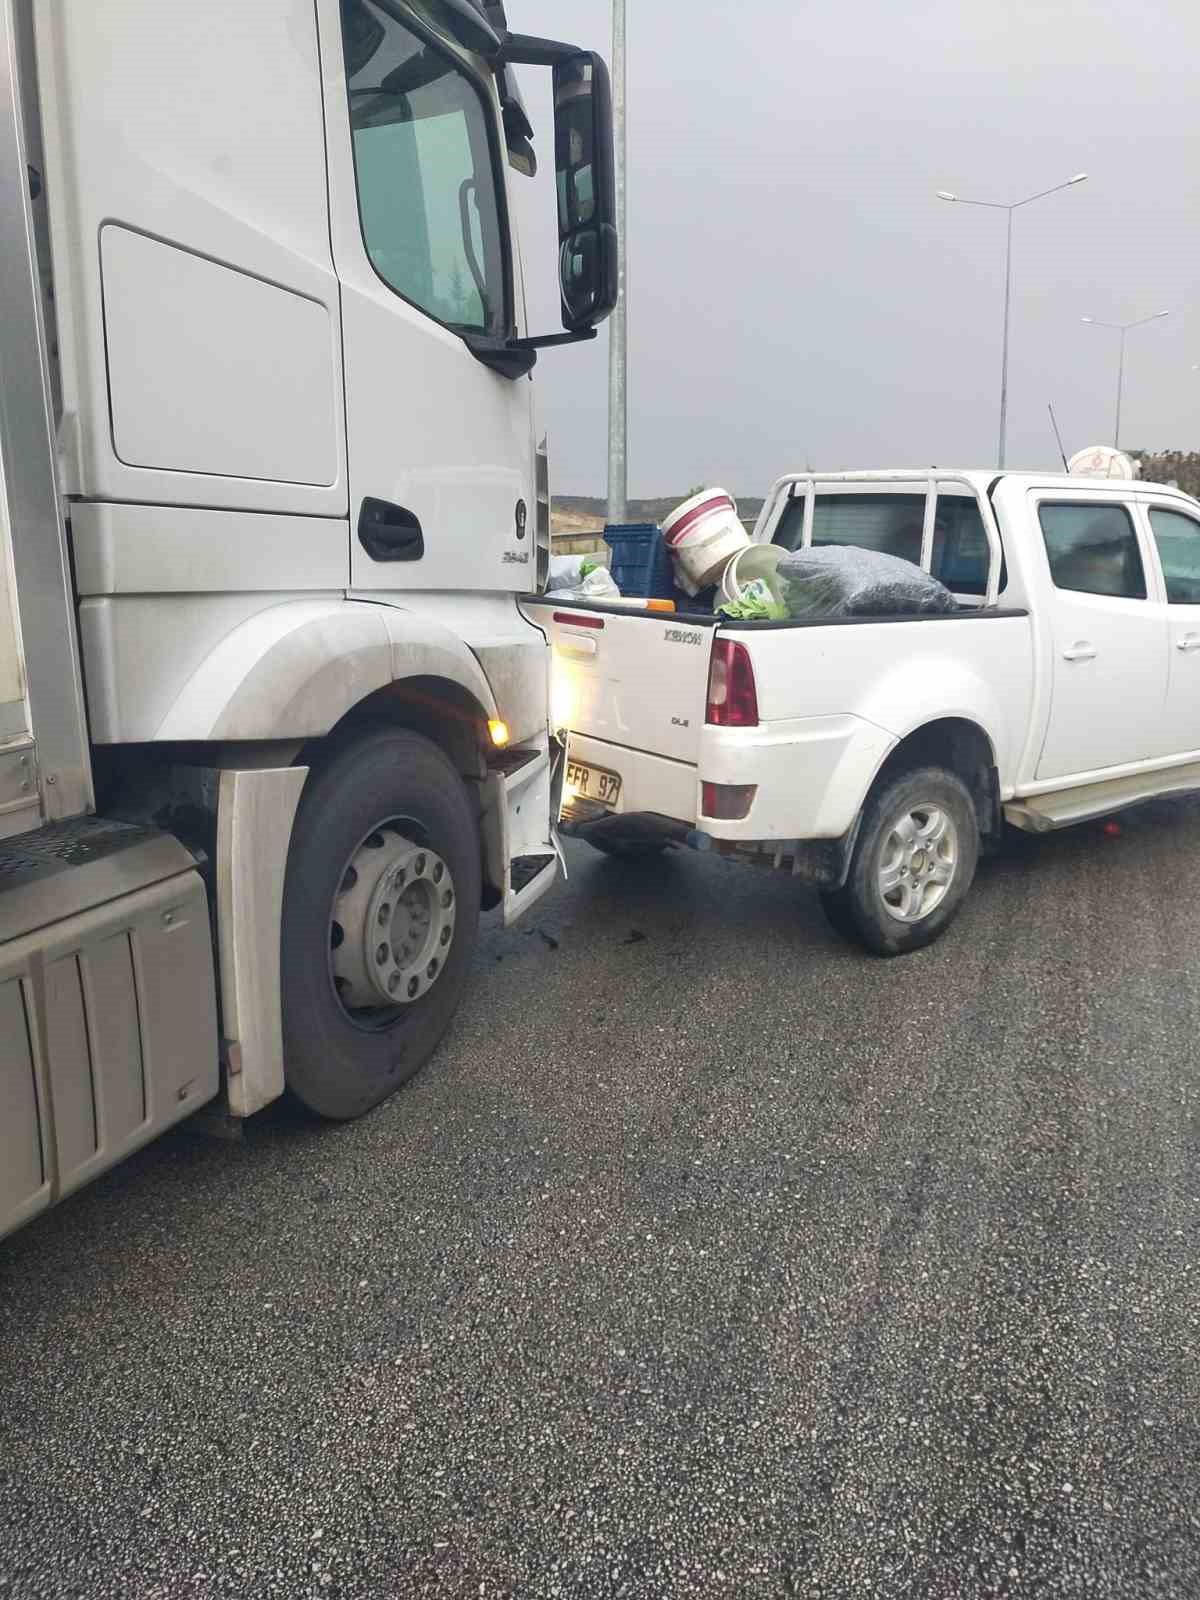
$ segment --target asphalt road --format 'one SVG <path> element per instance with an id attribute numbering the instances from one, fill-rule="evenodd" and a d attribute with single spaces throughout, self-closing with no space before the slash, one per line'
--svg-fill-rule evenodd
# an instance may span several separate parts
<path id="1" fill-rule="evenodd" d="M 0 1596 L 224 1597 L 593 1596 L 1196 1596 L 1200 1591 L 1200 805 L 1161 805 L 1127 818 L 1117 839 L 1096 828 L 1013 844 L 981 877 L 955 930 L 933 951 L 883 964 L 841 946 L 824 927 L 813 895 L 785 880 L 689 855 L 636 869 L 572 848 L 572 877 L 522 930 L 486 929 L 473 991 L 446 1045 L 417 1082 L 360 1125 L 321 1129 L 272 1111 L 235 1147 L 176 1134 L 0 1247 Z"/>

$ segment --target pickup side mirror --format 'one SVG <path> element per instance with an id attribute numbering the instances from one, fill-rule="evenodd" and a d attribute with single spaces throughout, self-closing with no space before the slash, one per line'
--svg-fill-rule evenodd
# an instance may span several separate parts
<path id="1" fill-rule="evenodd" d="M 618 298 L 618 268 L 611 86 L 604 59 L 592 52 L 580 52 L 554 66 L 555 155 L 558 198 L 562 324 L 572 334 L 592 329 L 613 311 Z"/>

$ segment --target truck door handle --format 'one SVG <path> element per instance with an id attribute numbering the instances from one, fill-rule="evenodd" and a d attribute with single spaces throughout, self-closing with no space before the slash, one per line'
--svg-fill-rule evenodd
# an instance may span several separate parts
<path id="1" fill-rule="evenodd" d="M 418 519 L 410 510 L 386 501 L 368 497 L 362 501 L 358 525 L 358 539 L 371 559 L 380 562 L 413 561 L 421 559 L 424 553 L 423 532 Z"/>
<path id="2" fill-rule="evenodd" d="M 1186 652 L 1200 650 L 1200 634 L 1190 633 L 1178 639 L 1175 645 L 1179 651 Z"/>
<path id="3" fill-rule="evenodd" d="M 1094 659 L 1097 654 L 1095 647 L 1089 642 L 1082 640 L 1063 650 L 1063 658 L 1068 661 L 1081 661 Z"/>

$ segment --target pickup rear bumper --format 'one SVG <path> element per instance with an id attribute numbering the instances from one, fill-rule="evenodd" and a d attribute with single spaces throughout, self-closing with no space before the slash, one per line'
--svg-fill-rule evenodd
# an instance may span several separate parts
<path id="1" fill-rule="evenodd" d="M 624 814 L 653 813 L 694 826 L 700 800 L 697 769 L 690 764 L 572 732 L 569 743 L 570 758 L 618 774 L 622 780 L 620 812 Z"/>
<path id="2" fill-rule="evenodd" d="M 747 729 L 706 727 L 702 733 L 699 775 L 705 782 L 734 785 L 755 784 L 758 792 L 744 821 L 708 821 L 698 810 L 699 824 L 716 838 L 734 841 L 837 840 L 852 828 L 877 771 L 896 742 L 894 736 L 864 719 L 850 715 L 780 720 Z"/>
<path id="3" fill-rule="evenodd" d="M 744 729 L 705 726 L 699 736 L 699 762 L 695 766 L 575 733 L 569 742 L 572 758 L 619 774 L 622 780 L 620 814 L 649 813 L 678 821 L 686 829 L 699 829 L 717 842 L 756 844 L 842 839 L 852 829 L 877 771 L 897 741 L 893 735 L 862 718 L 848 715 L 783 720 Z M 756 793 L 745 818 L 733 822 L 704 816 L 702 783 L 754 786 Z"/>

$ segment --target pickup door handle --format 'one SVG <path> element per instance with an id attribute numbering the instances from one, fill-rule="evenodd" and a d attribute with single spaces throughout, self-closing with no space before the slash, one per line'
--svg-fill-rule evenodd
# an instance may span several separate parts
<path id="1" fill-rule="evenodd" d="M 1063 658 L 1068 661 L 1082 661 L 1094 659 L 1098 653 L 1095 648 L 1090 642 L 1082 640 L 1063 650 Z"/>
<path id="2" fill-rule="evenodd" d="M 1200 634 L 1190 633 L 1178 639 L 1175 645 L 1179 651 L 1186 652 L 1200 650 Z"/>
<path id="3" fill-rule="evenodd" d="M 381 562 L 412 561 L 421 559 L 424 553 L 423 532 L 418 519 L 410 510 L 383 500 L 367 497 L 362 502 L 358 524 L 358 538 L 371 559 Z"/>

